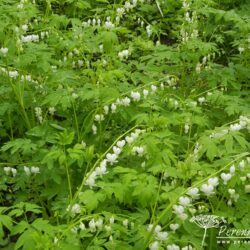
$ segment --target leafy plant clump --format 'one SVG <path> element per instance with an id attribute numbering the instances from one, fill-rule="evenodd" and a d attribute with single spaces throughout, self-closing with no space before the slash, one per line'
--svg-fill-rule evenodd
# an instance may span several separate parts
<path id="1" fill-rule="evenodd" d="M 168 0 L 45 0 L 0 0 L 0 173 L 0 249 L 46 250 L 55 249 L 70 250 L 133 249 L 137 250 L 244 249 L 248 249 L 249 245 L 242 242 L 236 244 L 232 239 L 225 243 L 217 241 L 218 228 L 224 223 L 233 230 L 250 230 L 249 210 L 250 176 L 249 134 L 250 130 L 250 84 L 250 27 L 249 2 L 242 0 Z"/>

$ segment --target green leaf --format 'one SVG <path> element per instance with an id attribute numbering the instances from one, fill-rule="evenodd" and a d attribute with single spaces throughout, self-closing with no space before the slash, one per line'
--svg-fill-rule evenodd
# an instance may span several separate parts
<path id="1" fill-rule="evenodd" d="M 39 231 L 42 232 L 46 232 L 46 234 L 52 235 L 53 233 L 53 226 L 50 225 L 48 220 L 45 220 L 41 218 L 36 219 L 32 224 L 32 228 L 33 227 Z"/>
<path id="2" fill-rule="evenodd" d="M 6 215 L 0 215 L 0 222 L 1 226 L 4 226 L 10 230 L 12 226 L 12 221 L 11 217 L 10 217 Z"/>
<path id="3" fill-rule="evenodd" d="M 103 194 L 97 193 L 92 190 L 87 190 L 84 192 L 80 193 L 79 198 L 79 200 L 85 204 L 87 209 L 90 211 L 91 211 L 97 208 L 100 200 L 101 201 L 104 197 Z"/>
<path id="4" fill-rule="evenodd" d="M 230 134 L 228 134 L 225 141 L 225 147 L 228 154 L 231 154 L 233 150 L 233 142 L 234 144 L 233 136 Z"/>
<path id="5" fill-rule="evenodd" d="M 35 231 L 31 229 L 27 230 L 18 238 L 18 239 L 15 246 L 14 250 L 18 250 L 22 247 L 23 250 L 34 250 L 36 248 L 34 239 Z"/>
<path id="6" fill-rule="evenodd" d="M 82 10 L 89 9 L 91 8 L 91 5 L 86 1 L 81 1 L 83 0 L 79 1 L 79 0 L 76 2 L 76 7 L 77 7 Z"/>
<path id="7" fill-rule="evenodd" d="M 1 151 L 6 151 L 10 149 L 11 149 L 11 154 L 13 154 L 17 152 L 20 152 L 26 155 L 30 154 L 37 150 L 37 145 L 33 143 L 32 142 L 30 139 L 24 139 L 20 138 L 9 142 L 4 145 L 1 149 Z"/>
<path id="8" fill-rule="evenodd" d="M 138 172 L 136 170 L 129 168 L 125 168 L 120 166 L 116 166 L 118 167 L 113 168 L 113 172 L 116 173 L 122 174 L 127 173 L 131 173 L 135 174 Z"/>
<path id="9" fill-rule="evenodd" d="M 35 204 L 29 203 L 25 203 L 25 211 L 28 212 L 32 212 L 37 214 L 42 213 L 41 207 Z"/>
<path id="10" fill-rule="evenodd" d="M 65 128 L 59 125 L 54 123 L 50 123 L 50 126 L 58 130 L 64 131 L 65 129 Z"/>
<path id="11" fill-rule="evenodd" d="M 202 140 L 202 150 L 206 152 L 206 155 L 210 161 L 214 161 L 212 160 L 217 156 L 218 150 L 218 149 L 213 139 L 212 139 L 208 137 L 203 137 Z"/>
<path id="12" fill-rule="evenodd" d="M 58 141 L 60 145 L 68 145 L 72 143 L 74 139 L 75 133 L 73 132 L 67 133 L 69 132 L 65 130 L 65 131 L 60 133 L 57 135 Z"/>
<path id="13" fill-rule="evenodd" d="M 114 45 L 118 44 L 118 38 L 115 32 L 111 31 L 103 31 L 100 40 L 101 42 L 102 40 L 104 51 L 108 53 L 112 52 L 112 50 L 114 46 Z"/>
<path id="14" fill-rule="evenodd" d="M 24 211 L 22 209 L 16 208 L 17 209 L 12 209 L 10 213 L 9 211 L 9 215 L 11 216 L 15 216 L 18 217 L 22 215 L 23 215 Z"/>
<path id="15" fill-rule="evenodd" d="M 11 235 L 21 234 L 22 233 L 31 226 L 25 221 L 22 221 L 15 226 L 13 228 L 11 232 Z"/>
<path id="16" fill-rule="evenodd" d="M 245 140 L 243 136 L 242 136 L 237 133 L 232 133 L 232 135 L 240 145 L 243 149 L 245 149 L 249 148 L 249 143 Z"/>

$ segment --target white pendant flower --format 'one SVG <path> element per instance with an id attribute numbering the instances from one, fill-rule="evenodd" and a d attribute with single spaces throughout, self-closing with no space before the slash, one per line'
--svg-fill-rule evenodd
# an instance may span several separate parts
<path id="1" fill-rule="evenodd" d="M 120 148 L 123 148 L 125 146 L 126 142 L 125 140 L 121 140 L 117 142 L 117 146 Z"/>
<path id="2" fill-rule="evenodd" d="M 199 189 L 197 188 L 192 188 L 186 193 L 193 199 L 199 198 Z"/>
<path id="3" fill-rule="evenodd" d="M 121 104 L 124 106 L 129 106 L 131 101 L 130 98 L 126 97 L 125 98 L 121 100 Z"/>
<path id="4" fill-rule="evenodd" d="M 31 173 L 36 174 L 40 173 L 40 171 L 39 167 L 32 166 L 30 170 Z"/>
<path id="5" fill-rule="evenodd" d="M 168 233 L 166 232 L 158 232 L 157 235 L 156 234 L 158 240 L 162 241 L 166 241 L 168 237 Z"/>
<path id="6" fill-rule="evenodd" d="M 119 157 L 115 154 L 108 153 L 106 156 L 107 161 L 110 162 L 111 166 L 112 165 L 117 162 L 117 157 Z"/>
<path id="7" fill-rule="evenodd" d="M 114 146 L 113 149 L 114 154 L 116 154 L 118 156 L 121 152 L 121 148 Z"/>
<path id="8" fill-rule="evenodd" d="M 95 117 L 95 121 L 100 122 L 104 120 L 104 115 L 102 114 L 96 114 Z"/>
<path id="9" fill-rule="evenodd" d="M 115 113 L 117 108 L 116 104 L 112 103 L 111 106 L 111 112 L 114 113 Z"/>
<path id="10" fill-rule="evenodd" d="M 3 48 L 0 49 L 0 53 L 4 55 L 5 56 L 6 56 L 8 52 L 8 48 L 1 47 Z"/>
<path id="11" fill-rule="evenodd" d="M 131 98 L 134 100 L 132 101 L 139 101 L 141 96 L 139 92 L 133 92 L 132 90 L 131 94 Z"/>
<path id="12" fill-rule="evenodd" d="M 159 248 L 159 243 L 156 241 L 154 241 L 149 247 L 150 250 L 158 250 Z"/>
<path id="13" fill-rule="evenodd" d="M 215 187 L 219 185 L 219 181 L 218 177 L 213 177 L 215 178 L 211 178 L 208 180 L 208 184 L 209 184 Z"/>
<path id="14" fill-rule="evenodd" d="M 201 190 L 205 195 L 209 196 L 213 194 L 214 192 L 214 186 L 210 184 L 204 184 L 201 186 Z"/>
<path id="15" fill-rule="evenodd" d="M 25 166 L 24 167 L 24 171 L 28 177 L 31 173 L 30 170 L 30 168 L 29 167 Z"/>
<path id="16" fill-rule="evenodd" d="M 174 211 L 173 212 L 178 215 L 182 214 L 183 212 L 184 214 L 184 207 L 180 205 L 174 205 L 173 207 Z"/>
<path id="17" fill-rule="evenodd" d="M 183 206 L 184 207 L 185 207 L 189 206 L 191 202 L 190 198 L 181 196 L 179 199 L 179 204 Z"/>
<path id="18" fill-rule="evenodd" d="M 147 89 L 144 89 L 143 92 L 144 98 L 146 98 L 148 96 L 149 92 Z"/>
<path id="19" fill-rule="evenodd" d="M 225 185 L 226 185 L 228 181 L 232 178 L 232 174 L 230 173 L 222 173 L 221 176 L 222 180 L 223 180 Z"/>

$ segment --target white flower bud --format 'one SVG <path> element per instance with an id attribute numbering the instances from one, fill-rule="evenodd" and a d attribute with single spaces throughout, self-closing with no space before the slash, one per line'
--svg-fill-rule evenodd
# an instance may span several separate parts
<path id="1" fill-rule="evenodd" d="M 104 113 L 107 115 L 109 112 L 109 106 L 106 105 L 102 108 L 104 109 Z"/>
<path id="2" fill-rule="evenodd" d="M 151 89 L 153 93 L 157 90 L 157 87 L 155 85 L 151 85 Z"/>
<path id="3" fill-rule="evenodd" d="M 86 228 L 84 223 L 82 222 L 81 221 L 79 227 L 81 230 L 85 230 Z"/>
<path id="4" fill-rule="evenodd" d="M 146 98 L 148 96 L 149 92 L 147 89 L 144 89 L 143 92 L 144 97 Z"/>
<path id="5" fill-rule="evenodd" d="M 95 232 L 96 230 L 96 226 L 95 221 L 93 218 L 89 223 L 89 227 L 91 232 Z"/>
<path id="6" fill-rule="evenodd" d="M 92 127 L 92 131 L 94 135 L 97 133 L 97 128 L 93 123 Z"/>
<path id="7" fill-rule="evenodd" d="M 128 227 L 128 223 L 129 223 L 128 219 L 124 219 L 126 220 L 123 220 L 123 225 L 126 227 Z"/>
<path id="8" fill-rule="evenodd" d="M 230 168 L 230 173 L 233 174 L 235 173 L 235 166 L 233 164 Z"/>
<path id="9" fill-rule="evenodd" d="M 115 219 L 113 215 L 109 220 L 110 224 L 114 224 Z"/>
<path id="10" fill-rule="evenodd" d="M 115 112 L 117 108 L 116 104 L 112 103 L 111 108 L 112 113 L 116 113 Z"/>

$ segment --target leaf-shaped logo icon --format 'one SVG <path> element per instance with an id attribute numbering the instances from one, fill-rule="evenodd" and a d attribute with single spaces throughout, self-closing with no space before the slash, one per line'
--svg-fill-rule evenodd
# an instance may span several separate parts
<path id="1" fill-rule="evenodd" d="M 218 228 L 222 222 L 226 222 L 224 218 L 214 215 L 196 215 L 198 216 L 193 216 L 189 221 L 194 223 L 201 228 L 205 229 L 204 230 L 204 233 L 202 242 L 201 246 L 205 245 L 204 244 L 207 232 L 207 229 L 212 228 Z"/>

